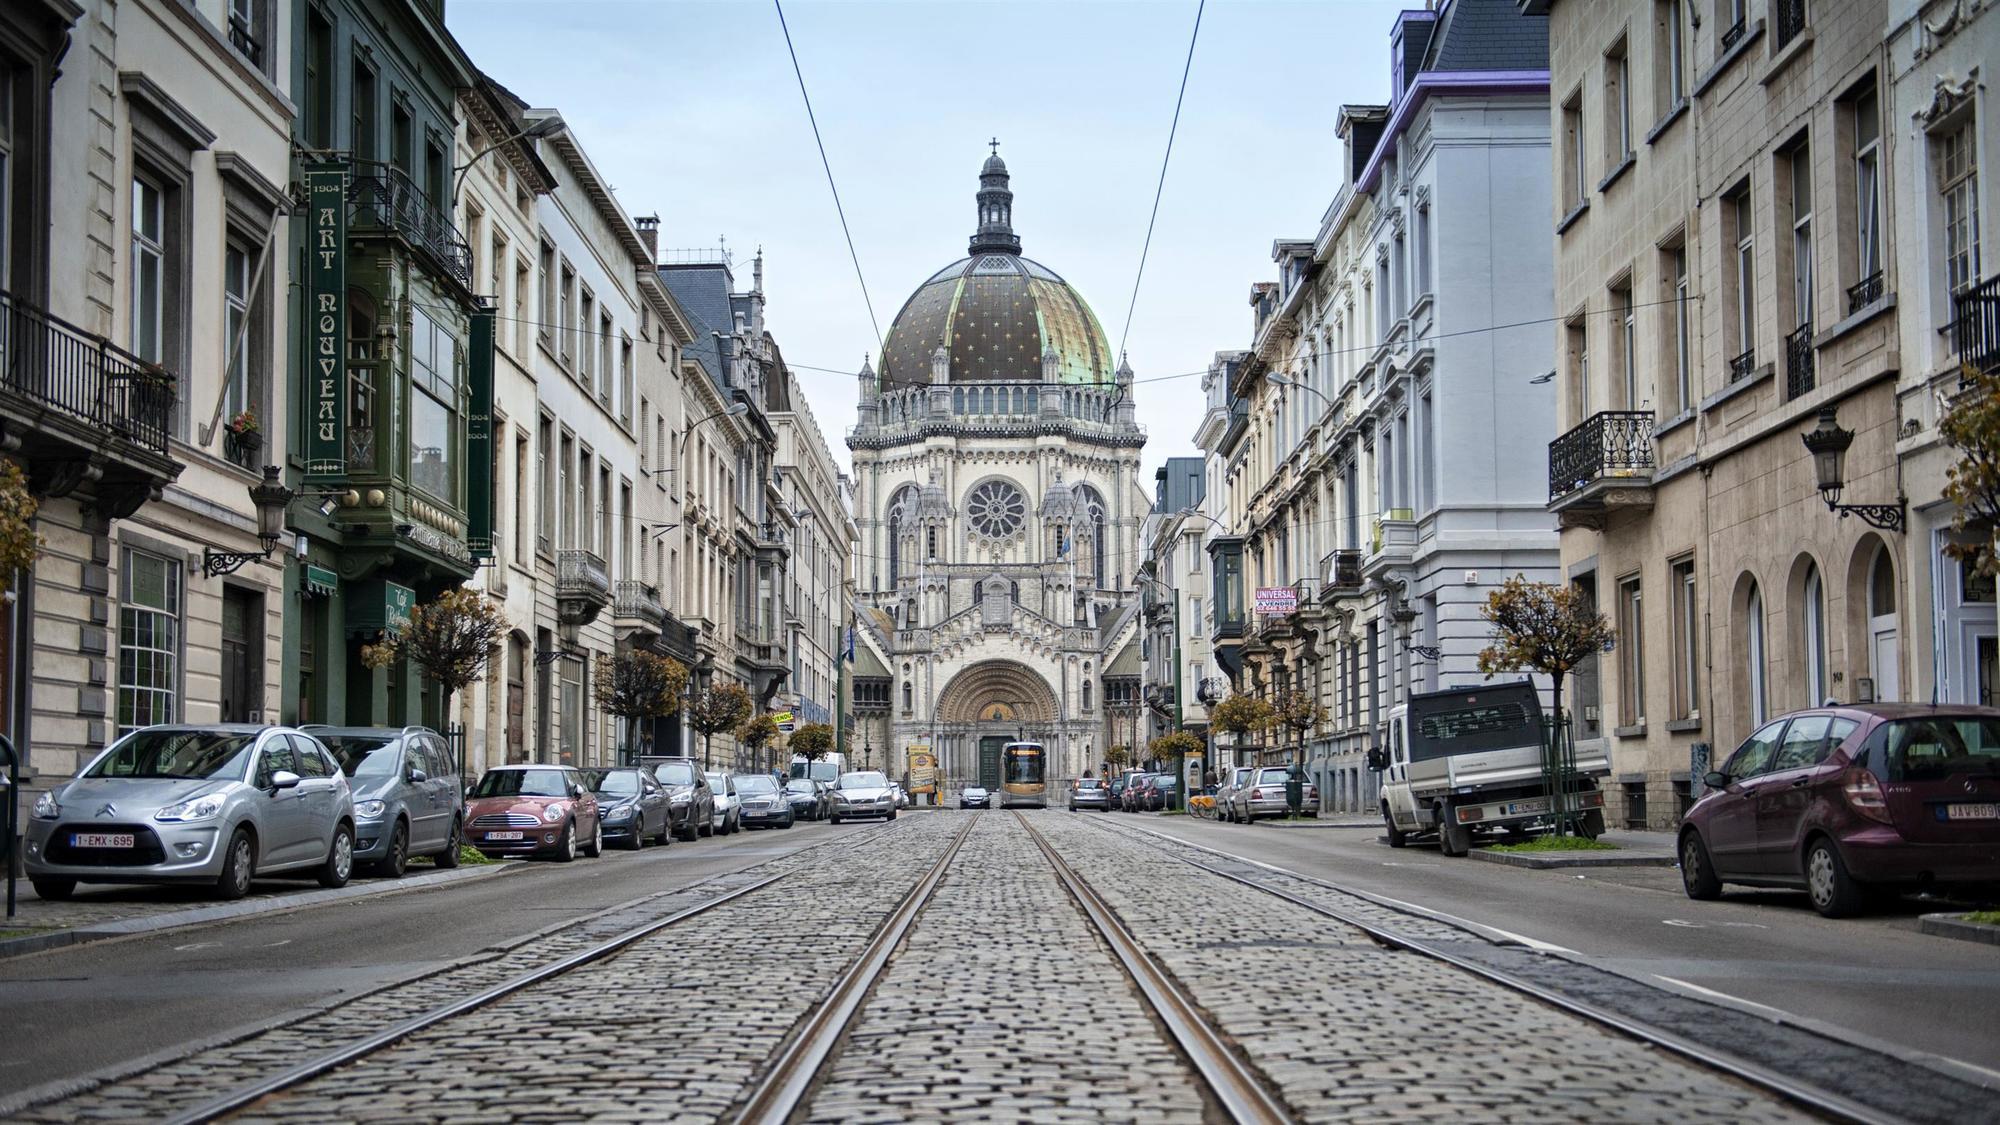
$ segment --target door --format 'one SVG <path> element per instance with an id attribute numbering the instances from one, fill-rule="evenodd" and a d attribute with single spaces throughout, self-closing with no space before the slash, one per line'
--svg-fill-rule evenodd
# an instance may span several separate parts
<path id="1" fill-rule="evenodd" d="M 1409 787 L 1408 771 L 1409 763 L 1408 747 L 1404 732 L 1405 715 L 1393 716 L 1387 726 L 1388 742 L 1388 766 L 1384 773 L 1383 793 L 1391 817 L 1397 825 L 1407 830 L 1419 828 L 1414 796 Z"/>
<path id="2" fill-rule="evenodd" d="M 447 827 L 441 820 L 442 802 L 441 785 L 450 783 L 441 776 L 442 767 L 429 736 L 411 735 L 405 739 L 403 768 L 405 805 L 410 821 L 410 851 L 415 854 L 423 854 L 441 845 Z M 424 776 L 422 781 L 413 780 L 419 772 Z"/>
<path id="3" fill-rule="evenodd" d="M 326 856 L 339 815 L 340 780 L 338 768 L 313 740 L 304 735 L 289 735 L 301 780 L 298 790 L 302 793 L 301 801 L 306 810 L 309 836 L 302 846 L 302 858 L 320 860 Z"/>
<path id="4" fill-rule="evenodd" d="M 1878 548 L 1871 570 L 1869 589 L 1869 616 L 1871 667 L 1875 682 L 1875 699 L 1879 701 L 1895 701 L 1900 699 L 1900 649 L 1893 569 L 1887 548 Z"/>
<path id="5" fill-rule="evenodd" d="M 1002 751 L 1008 740 L 1005 736 L 990 736 L 979 739 L 979 786 L 997 794 L 1002 788 Z"/>
<path id="6" fill-rule="evenodd" d="M 1802 874 L 1796 849 L 1802 825 L 1814 796 L 1814 785 L 1820 766 L 1837 740 L 1829 741 L 1831 717 L 1822 713 L 1794 716 L 1756 789 L 1756 851 L 1749 861 L 1757 872 L 1785 878 Z M 1845 720 L 1841 737 L 1855 725 Z"/>
<path id="7" fill-rule="evenodd" d="M 505 721 L 506 763 L 525 762 L 525 733 L 526 671 L 529 656 L 526 641 L 517 635 L 510 638 L 508 660 Z"/>
<path id="8" fill-rule="evenodd" d="M 261 711 L 261 684 L 256 672 L 261 646 L 257 642 L 262 621 L 261 598 L 240 588 L 225 586 L 222 592 L 220 656 L 220 722 L 254 722 Z"/>
<path id="9" fill-rule="evenodd" d="M 1702 835 L 1717 871 L 1724 875 L 1752 875 L 1757 873 L 1757 799 L 1764 777 L 1770 768 L 1787 720 L 1779 719 L 1757 730 L 1726 762 L 1722 769 L 1729 781 L 1717 795 L 1707 815 Z"/>
<path id="10" fill-rule="evenodd" d="M 258 869 L 278 868 L 313 857 L 315 842 L 303 783 L 290 789 L 273 790 L 273 777 L 279 772 L 299 773 L 295 751 L 286 734 L 274 733 L 266 737 L 252 784 L 263 791 L 257 824 L 261 850 Z"/>

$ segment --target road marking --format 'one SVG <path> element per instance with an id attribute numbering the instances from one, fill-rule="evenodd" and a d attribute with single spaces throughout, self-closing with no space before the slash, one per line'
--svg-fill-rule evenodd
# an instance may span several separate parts
<path id="1" fill-rule="evenodd" d="M 1707 928 L 1714 926 L 1729 928 L 1746 928 L 1769 929 L 1767 925 L 1753 922 L 1735 921 L 1724 921 L 1711 923 L 1697 922 L 1681 919 L 1664 919 L 1664 925 L 1686 928 Z"/>
<path id="2" fill-rule="evenodd" d="M 1378 894 L 1374 896 L 1383 902 L 1393 904 L 1431 918 L 1497 935 L 1540 952 L 1550 952 L 1576 954 L 1574 950 L 1508 931 L 1483 923 L 1479 923 L 1420 905 Z"/>
<path id="3" fill-rule="evenodd" d="M 293 939 L 285 939 L 267 944 L 263 948 L 274 948 L 290 944 Z"/>
<path id="4" fill-rule="evenodd" d="M 217 946 L 220 943 L 214 942 L 195 942 L 176 946 L 175 951 L 194 951 Z"/>
<path id="5" fill-rule="evenodd" d="M 1784 1010 L 1704 987 L 1679 979 L 1666 977 L 1655 974 L 1655 979 L 1708 997 L 1762 1010 L 1784 1018 L 1799 1019 L 1794 1014 Z"/>

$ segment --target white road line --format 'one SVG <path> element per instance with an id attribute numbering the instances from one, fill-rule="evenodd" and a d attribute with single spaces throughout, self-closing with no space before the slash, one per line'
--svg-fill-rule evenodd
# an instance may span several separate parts
<path id="1" fill-rule="evenodd" d="M 1701 986 L 1682 980 L 1654 974 L 1655 979 L 1709 998 L 1721 1000 L 1733 1004 L 1756 1008 L 1783 1017 L 1794 1020 L 1800 1019 L 1794 1013 Z"/>

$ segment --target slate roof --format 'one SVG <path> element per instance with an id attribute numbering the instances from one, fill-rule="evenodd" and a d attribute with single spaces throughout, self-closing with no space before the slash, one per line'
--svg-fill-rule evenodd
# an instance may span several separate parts
<path id="1" fill-rule="evenodd" d="M 1547 15 L 1523 15 L 1516 0 L 1455 0 L 1444 9 L 1430 42 L 1423 69 L 1427 71 L 1498 71 L 1547 70 L 1549 66 Z"/>
<path id="2" fill-rule="evenodd" d="M 659 270 L 663 283 L 688 316 L 695 338 L 682 349 L 683 355 L 698 361 L 718 388 L 727 389 L 727 374 L 714 332 L 728 334 L 734 330 L 731 296 L 732 280 L 728 268 L 720 262 L 685 265 L 662 265 Z"/>

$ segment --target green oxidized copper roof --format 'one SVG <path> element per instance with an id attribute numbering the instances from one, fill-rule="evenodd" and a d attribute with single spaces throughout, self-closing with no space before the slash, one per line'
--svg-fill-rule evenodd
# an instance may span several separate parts
<path id="1" fill-rule="evenodd" d="M 918 288 L 895 317 L 885 341 L 880 376 L 884 388 L 930 383 L 931 355 L 941 342 L 950 350 L 950 382 L 1040 381 L 1042 351 L 1051 346 L 1058 355 L 1058 380 L 1067 383 L 1111 382 L 1115 365 L 1104 331 L 1086 301 L 1063 278 L 1031 259 L 1007 254 L 990 253 L 960 260 L 938 272 Z"/>

